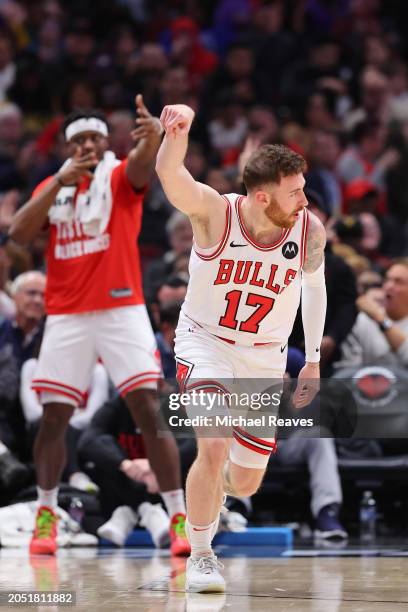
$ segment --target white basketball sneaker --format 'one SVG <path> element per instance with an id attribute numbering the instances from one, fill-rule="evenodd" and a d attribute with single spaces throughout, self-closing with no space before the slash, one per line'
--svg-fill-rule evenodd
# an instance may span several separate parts
<path id="1" fill-rule="evenodd" d="M 138 508 L 140 519 L 139 524 L 149 531 L 156 548 L 166 548 L 169 544 L 169 537 L 170 519 L 168 515 L 164 510 L 160 504 L 152 504 L 148 502 L 143 502 Z"/>
<path id="2" fill-rule="evenodd" d="M 216 556 L 212 554 L 198 557 L 191 557 L 187 560 L 186 569 L 186 577 L 185 590 L 189 592 L 200 593 L 220 593 L 225 592 L 225 580 L 218 570 L 223 569 L 223 565 L 218 561 Z"/>
<path id="3" fill-rule="evenodd" d="M 133 529 L 137 522 L 138 518 L 137 514 L 128 506 L 121 506 L 116 508 L 109 520 L 98 528 L 97 533 L 99 537 L 104 538 L 112 542 L 118 546 L 123 546 L 128 536 Z"/>

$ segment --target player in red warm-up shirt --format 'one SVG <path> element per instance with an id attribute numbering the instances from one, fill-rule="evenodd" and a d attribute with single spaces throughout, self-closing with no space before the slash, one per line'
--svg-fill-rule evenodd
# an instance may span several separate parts
<path id="1" fill-rule="evenodd" d="M 189 546 L 180 525 L 184 526 L 185 510 L 183 492 L 181 488 L 178 451 L 174 440 L 169 437 L 158 437 L 155 422 L 157 410 L 157 384 L 161 374 L 158 352 L 144 302 L 137 239 L 140 231 L 144 190 L 153 170 L 162 130 L 159 120 L 151 116 L 140 95 L 136 97 L 137 121 L 132 135 L 136 143 L 125 160 L 119 162 L 108 148 L 108 125 L 103 115 L 96 111 L 72 113 L 65 121 L 63 127 L 65 138 L 71 149 L 71 157 L 54 176 L 50 176 L 38 185 L 29 201 L 17 212 L 10 230 L 11 237 L 19 242 L 28 242 L 48 223 L 47 275 L 46 304 L 48 317 L 37 369 L 33 381 L 33 387 L 39 394 L 44 408 L 42 420 L 34 451 L 37 474 L 39 504 L 35 532 L 29 550 L 34 553 L 54 554 L 56 547 L 56 514 L 58 483 L 65 461 L 64 434 L 70 418 L 88 388 L 92 369 L 98 357 L 102 360 L 119 392 L 124 398 L 136 423 L 143 433 L 148 459 L 157 477 L 165 504 L 172 519 L 171 537 L 173 554 L 189 553 Z"/>

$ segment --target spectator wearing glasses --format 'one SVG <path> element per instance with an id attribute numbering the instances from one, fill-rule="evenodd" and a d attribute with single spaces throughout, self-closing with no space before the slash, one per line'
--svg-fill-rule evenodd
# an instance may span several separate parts
<path id="1" fill-rule="evenodd" d="M 20 371 L 22 364 L 36 353 L 41 340 L 44 309 L 45 275 L 40 272 L 27 272 L 17 276 L 12 285 L 11 290 L 16 310 L 15 318 L 11 320 L 5 319 L 0 325 L 0 493 L 8 493 L 16 490 L 27 481 L 28 469 L 14 457 L 21 444 L 19 429 L 22 424 L 18 420 L 19 413 L 16 409 Z"/>
<path id="2" fill-rule="evenodd" d="M 46 277 L 42 272 L 31 271 L 20 274 L 12 283 L 11 292 L 16 308 L 15 318 L 10 321 L 5 319 L 0 327 L 0 349 L 7 345 L 11 345 L 13 358 L 19 371 L 24 361 L 34 355 L 42 337 L 42 326 L 45 314 L 44 303 L 44 298 Z"/>

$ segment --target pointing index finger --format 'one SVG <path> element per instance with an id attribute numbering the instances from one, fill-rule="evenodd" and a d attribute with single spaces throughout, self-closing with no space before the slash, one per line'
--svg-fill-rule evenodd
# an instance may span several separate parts
<path id="1" fill-rule="evenodd" d="M 137 94 L 135 99 L 137 111 L 138 115 L 147 117 L 151 115 L 144 103 L 142 94 Z"/>

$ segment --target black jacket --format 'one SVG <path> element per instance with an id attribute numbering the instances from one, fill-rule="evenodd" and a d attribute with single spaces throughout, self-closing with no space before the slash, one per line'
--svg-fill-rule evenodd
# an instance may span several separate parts
<path id="1" fill-rule="evenodd" d="M 349 333 L 353 326 L 358 313 L 356 305 L 357 293 L 356 283 L 353 271 L 350 267 L 344 260 L 333 253 L 330 244 L 327 244 L 325 252 L 325 271 L 327 294 L 327 310 L 324 334 L 330 336 L 335 340 L 338 347 L 331 359 L 331 364 L 339 358 L 339 346 Z M 289 345 L 304 349 L 304 338 L 301 314 L 301 309 L 299 308 L 290 340 Z"/>
<path id="2" fill-rule="evenodd" d="M 132 459 L 146 457 L 142 435 L 136 427 L 124 401 L 119 396 L 104 404 L 94 415 L 90 423 L 81 436 L 78 447 L 79 455 L 81 462 L 93 461 L 101 469 L 111 474 L 116 474 L 123 459 Z"/>

